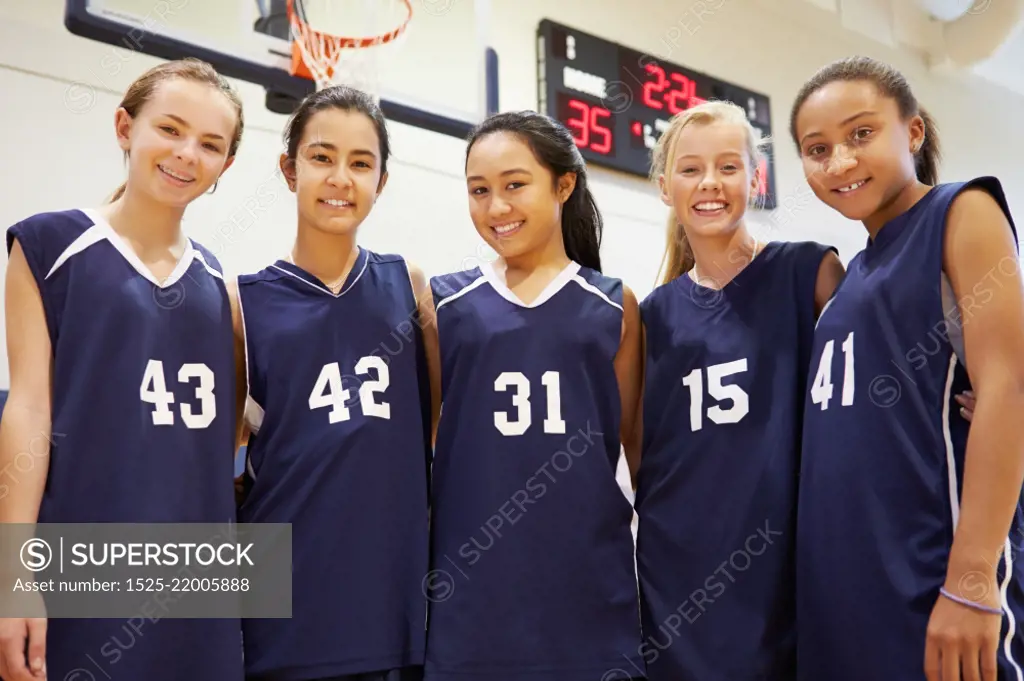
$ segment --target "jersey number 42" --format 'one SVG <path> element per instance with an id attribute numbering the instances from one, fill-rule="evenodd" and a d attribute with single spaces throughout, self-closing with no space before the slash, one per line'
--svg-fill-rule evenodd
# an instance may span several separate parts
<path id="1" fill-rule="evenodd" d="M 390 419 L 390 403 L 377 400 L 378 395 L 384 393 L 390 384 L 388 365 L 380 356 L 371 355 L 362 357 L 354 366 L 355 378 L 359 383 L 358 395 L 363 415 L 386 419 Z M 334 361 L 323 367 L 308 398 L 309 409 L 313 410 L 330 406 L 329 423 L 333 424 L 350 420 L 351 391 L 345 387 L 339 363 Z M 376 373 L 376 379 L 370 379 L 371 372 Z"/>

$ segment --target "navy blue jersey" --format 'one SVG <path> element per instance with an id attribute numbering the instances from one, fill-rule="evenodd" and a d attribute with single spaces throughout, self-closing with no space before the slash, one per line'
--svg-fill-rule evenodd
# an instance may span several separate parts
<path id="1" fill-rule="evenodd" d="M 797 548 L 798 600 L 798 673 L 802 680 L 922 679 L 927 624 L 943 584 L 959 508 L 968 426 L 953 397 L 971 386 L 962 361 L 962 324 L 970 313 L 961 314 L 942 269 L 946 217 L 953 199 L 967 187 L 980 187 L 991 193 L 1010 216 L 1002 190 L 995 178 L 981 178 L 971 182 L 938 185 L 906 212 L 890 221 L 850 264 L 847 276 L 820 317 L 815 333 L 804 423 Z M 1000 680 L 1020 680 L 1023 648 L 1020 632 L 1023 600 L 1017 559 L 1023 536 L 1019 509 L 1004 547 L 1007 559 L 997 566 L 1004 613 L 999 651 Z M 960 304 L 981 306 L 999 283 L 998 267 L 1015 268 L 1015 262 L 993 264 L 993 280 L 976 285 Z"/>
<path id="2" fill-rule="evenodd" d="M 287 681 L 371 672 L 424 662 L 426 603 L 421 584 L 428 567 L 429 386 L 416 304 L 408 267 L 401 257 L 362 250 L 345 284 L 336 295 L 310 274 L 290 262 L 280 261 L 255 274 L 239 276 L 239 298 L 245 333 L 249 398 L 245 416 L 252 433 L 247 449 L 247 496 L 238 513 L 242 522 L 292 523 L 292 619 L 248 619 L 243 622 L 247 673 Z"/>
<path id="3" fill-rule="evenodd" d="M 815 285 L 820 265 L 829 247 L 813 242 L 790 243 L 772 242 L 722 290 L 705 288 L 686 274 L 656 289 L 640 304 L 646 339 L 643 445 L 636 504 L 639 517 L 637 555 L 643 608 L 644 654 L 650 681 L 792 681 L 795 661 L 795 638 L 793 553 L 800 428 L 805 381 L 815 318 Z"/>
<path id="4" fill-rule="evenodd" d="M 231 461 L 235 436 L 233 339 L 230 307 L 219 263 L 209 251 L 191 241 L 173 273 L 161 283 L 152 275 L 132 249 L 97 212 L 76 210 L 36 215 L 8 229 L 8 252 L 18 240 L 40 291 L 53 352 L 51 453 L 47 478 L 38 518 L 40 523 L 110 522 L 127 523 L 229 523 L 235 519 Z M 109 681 L 241 679 L 242 669 L 239 620 L 159 619 L 136 634 L 120 619 L 53 619 L 47 632 L 47 677 L 61 679 L 80 668 Z"/>
<path id="5" fill-rule="evenodd" d="M 619 668 L 617 679 L 641 675 L 639 612 L 631 529 L 632 508 L 614 478 L 620 454 L 621 400 L 613 363 L 620 344 L 623 316 L 621 282 L 571 262 L 531 304 L 524 304 L 489 266 L 432 278 L 442 360 L 442 411 L 433 464 L 432 570 L 424 584 L 432 602 L 428 633 L 427 676 L 431 680 L 542 681 L 594 681 Z"/>

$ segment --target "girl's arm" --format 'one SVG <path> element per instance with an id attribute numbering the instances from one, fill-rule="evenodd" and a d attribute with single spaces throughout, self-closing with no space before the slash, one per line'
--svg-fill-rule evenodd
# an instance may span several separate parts
<path id="1" fill-rule="evenodd" d="M 1024 431 L 1020 417 L 1024 410 L 1024 295 L 1016 245 L 1006 215 L 989 192 L 970 188 L 955 198 L 948 215 L 944 246 L 943 266 L 957 299 L 963 327 L 967 368 L 977 401 L 967 441 L 959 514 L 948 561 L 944 590 L 932 610 L 927 629 L 924 666 L 928 681 L 960 677 L 961 669 L 970 670 L 964 678 L 997 680 L 997 651 L 1001 631 L 1000 594 L 996 566 L 1005 547 L 1024 481 Z"/>
<path id="2" fill-rule="evenodd" d="M 441 369 L 438 332 L 436 324 L 435 310 L 431 288 L 423 271 L 412 263 L 408 263 L 414 294 L 416 298 L 419 318 L 419 324 L 422 331 L 430 384 L 431 416 L 431 446 L 435 444 L 441 407 Z"/>
<path id="3" fill-rule="evenodd" d="M 983 190 L 968 189 L 957 198 L 950 209 L 944 251 L 944 267 L 959 303 L 968 369 L 976 401 L 966 452 L 960 515 L 950 555 L 948 575 L 954 589 L 964 574 L 980 570 L 995 579 L 995 568 L 1006 541 L 1024 482 L 1024 433 L 1019 415 L 1024 414 L 1024 295 L 1016 245 L 1007 218 L 993 197 Z"/>
<path id="4" fill-rule="evenodd" d="M 635 295 L 629 287 L 623 285 L 623 324 L 619 350 L 614 361 L 614 366 L 620 392 L 621 408 L 620 440 L 624 448 L 632 486 L 635 491 L 637 474 L 640 463 L 642 436 L 642 415 L 640 409 L 643 380 L 643 335 L 638 303 Z"/>
<path id="5" fill-rule="evenodd" d="M 815 288 L 815 317 L 820 316 L 822 310 L 831 298 L 846 272 L 843 265 L 834 251 L 828 251 L 820 263 Z"/>
<path id="6" fill-rule="evenodd" d="M 47 477 L 51 442 L 56 435 L 51 431 L 51 396 L 52 350 L 41 296 L 19 243 L 15 242 L 11 251 L 6 276 L 6 317 L 10 388 L 0 425 L 0 523 L 36 524 Z M 46 618 L 0 619 L 0 675 L 12 681 L 42 677 L 45 657 Z M 5 581 L 17 575 L 4 574 Z"/>

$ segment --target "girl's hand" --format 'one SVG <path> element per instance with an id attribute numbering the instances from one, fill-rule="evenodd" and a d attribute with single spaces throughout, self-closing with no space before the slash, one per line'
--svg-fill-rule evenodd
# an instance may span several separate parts
<path id="1" fill-rule="evenodd" d="M 975 397 L 973 391 L 965 391 L 965 392 L 955 396 L 956 401 L 961 405 L 960 413 L 969 423 L 973 418 L 974 411 L 976 403 Z"/>
<path id="2" fill-rule="evenodd" d="M 10 618 L 0 620 L 0 673 L 3 679 L 13 681 L 40 681 L 46 679 L 45 661 L 46 657 L 46 638 L 47 622 L 46 618 Z M 39 597 L 40 607 L 43 600 Z"/>
<path id="3" fill-rule="evenodd" d="M 962 604 L 940 594 L 928 622 L 924 664 L 927 681 L 997 681 L 997 652 L 1002 620 L 1001 614 L 989 613 Z M 951 578 L 947 580 L 946 589 L 953 595 L 984 606 L 999 608 L 999 594 L 994 570 L 967 572 L 954 583 Z"/>

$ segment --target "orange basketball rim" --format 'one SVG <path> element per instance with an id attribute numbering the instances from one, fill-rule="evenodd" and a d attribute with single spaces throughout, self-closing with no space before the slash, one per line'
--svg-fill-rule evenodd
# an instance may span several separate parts
<path id="1" fill-rule="evenodd" d="M 402 19 L 398 25 L 381 34 L 364 36 L 351 36 L 333 35 L 323 31 L 318 31 L 309 24 L 300 9 L 304 0 L 287 0 L 287 12 L 292 31 L 291 58 L 290 71 L 291 75 L 318 81 L 318 85 L 322 87 L 321 79 L 313 71 L 318 71 L 328 79 L 333 78 L 335 68 L 345 50 L 353 50 L 373 48 L 391 43 L 404 33 L 412 17 L 412 6 L 410 0 L 390 0 L 403 7 Z M 317 62 L 311 68 L 307 60 Z M 386 4 L 389 0 L 380 1 Z"/>

